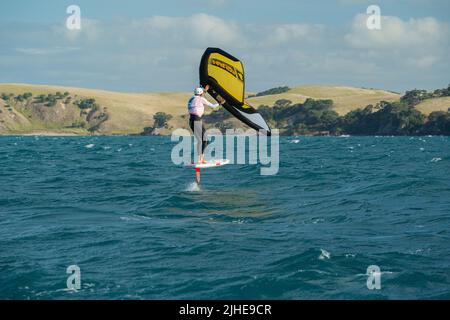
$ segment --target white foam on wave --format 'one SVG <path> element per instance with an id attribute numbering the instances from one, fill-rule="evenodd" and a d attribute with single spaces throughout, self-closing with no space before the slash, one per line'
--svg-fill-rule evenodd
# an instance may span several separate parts
<path id="1" fill-rule="evenodd" d="M 89 144 L 85 146 L 85 147 L 89 149 L 94 147 L 96 145 L 94 144 Z"/>
<path id="2" fill-rule="evenodd" d="M 120 220 L 128 222 L 133 221 L 139 221 L 139 219 L 133 216 L 122 216 L 121 215 Z"/>
<path id="3" fill-rule="evenodd" d="M 443 158 L 435 157 L 437 158 L 433 158 L 430 162 L 434 162 L 435 163 L 443 160 L 441 159 Z"/>
<path id="4" fill-rule="evenodd" d="M 378 274 L 382 276 L 385 275 L 391 275 L 395 273 L 391 271 L 382 271 L 379 273 Z M 355 275 L 358 277 L 366 277 L 369 275 L 366 273 L 359 273 Z"/>
<path id="5" fill-rule="evenodd" d="M 321 250 L 321 253 L 319 257 L 317 258 L 321 260 L 327 259 L 330 259 L 331 255 L 329 252 L 323 249 L 319 249 Z"/>
<path id="6" fill-rule="evenodd" d="M 147 216 L 135 214 L 131 214 L 133 215 L 124 216 L 120 216 L 120 220 L 127 222 L 141 222 L 145 220 L 151 220 L 152 218 Z"/>
<path id="7" fill-rule="evenodd" d="M 297 139 L 295 140 L 291 140 L 290 143 L 292 143 L 297 144 L 301 141 Z"/>
<path id="8" fill-rule="evenodd" d="M 196 183 L 198 182 L 194 182 L 190 183 L 186 188 L 185 191 L 190 192 L 197 192 L 201 191 L 201 189 L 199 185 L 199 184 Z"/>

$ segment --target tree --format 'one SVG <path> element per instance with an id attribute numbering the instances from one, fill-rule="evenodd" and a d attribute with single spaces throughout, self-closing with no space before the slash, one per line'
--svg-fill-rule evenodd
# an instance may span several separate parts
<path id="1" fill-rule="evenodd" d="M 335 127 L 337 121 L 339 117 L 338 113 L 333 110 L 325 110 L 320 117 L 320 119 L 321 125 L 323 130 L 329 130 Z"/>
<path id="2" fill-rule="evenodd" d="M 222 122 L 230 118 L 231 116 L 230 112 L 229 112 L 224 108 L 220 108 L 213 111 L 213 112 L 209 114 L 204 117 L 206 122 L 209 123 L 213 123 Z"/>
<path id="3" fill-rule="evenodd" d="M 291 89 L 287 86 L 281 86 L 283 87 L 278 87 L 267 90 L 256 94 L 257 97 L 261 96 L 272 95 L 284 93 L 290 90 Z"/>
<path id="4" fill-rule="evenodd" d="M 92 98 L 88 99 L 81 100 L 76 102 L 76 104 L 79 108 L 83 110 L 84 109 L 98 109 L 99 107 L 97 103 L 96 105 L 96 100 Z"/>
<path id="5" fill-rule="evenodd" d="M 450 83 L 446 89 L 443 89 L 443 96 L 450 96 Z"/>
<path id="6" fill-rule="evenodd" d="M 49 94 L 48 95 L 46 98 L 47 103 L 45 105 L 49 107 L 52 107 L 56 105 L 57 101 L 57 100 L 56 96 Z"/>
<path id="7" fill-rule="evenodd" d="M 168 124 L 168 122 L 172 117 L 172 116 L 163 112 L 158 112 L 153 116 L 154 122 L 154 128 L 167 128 Z"/>
<path id="8" fill-rule="evenodd" d="M 260 105 L 257 110 L 262 116 L 262 117 L 268 121 L 271 121 L 269 120 L 273 119 L 273 108 L 270 107 L 266 105 Z"/>
<path id="9" fill-rule="evenodd" d="M 449 135 L 450 133 L 450 112 L 436 111 L 431 113 L 428 117 L 428 121 L 425 125 L 423 129 L 423 133 L 426 134 L 432 134 L 436 135 L 440 134 L 445 135 Z"/>
<path id="10" fill-rule="evenodd" d="M 36 102 L 39 103 L 44 103 L 46 98 L 47 97 L 43 94 L 41 94 L 36 97 Z"/>
<path id="11" fill-rule="evenodd" d="M 285 108 L 291 105 L 292 103 L 292 101 L 285 99 L 280 99 L 275 102 L 274 107 L 283 108 Z"/>
<path id="12" fill-rule="evenodd" d="M 9 101 L 9 95 L 5 93 L 2 93 L 1 95 L 1 99 L 5 101 L 5 102 Z"/>
<path id="13" fill-rule="evenodd" d="M 427 99 L 429 99 L 435 97 L 445 96 L 446 89 L 438 90 L 434 91 L 434 93 L 429 93 L 425 90 L 420 90 L 414 89 L 416 90 L 407 91 L 404 96 L 401 97 L 400 101 L 407 104 L 409 106 L 414 106 Z"/>

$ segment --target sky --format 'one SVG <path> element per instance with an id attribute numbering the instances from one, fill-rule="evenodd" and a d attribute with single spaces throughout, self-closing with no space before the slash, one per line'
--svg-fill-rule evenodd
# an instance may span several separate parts
<path id="1" fill-rule="evenodd" d="M 247 91 L 258 92 L 272 87 L 288 85 L 292 87 L 306 84 L 343 85 L 390 90 L 400 92 L 416 88 L 430 90 L 445 87 L 450 83 L 450 0 L 340 0 L 318 1 L 280 0 L 276 1 L 256 0 L 126 0 L 32 1 L 17 0 L 0 3 L 0 83 L 46 84 L 93 88 L 126 92 L 191 91 L 198 84 L 198 67 L 202 53 L 208 47 L 219 47 L 240 58 L 245 64 Z M 71 4 L 81 8 L 81 30 L 70 30 L 65 25 L 70 15 L 66 11 Z M 368 18 L 367 9 L 369 5 L 378 5 L 381 10 L 380 30 L 369 30 L 366 23 Z"/>

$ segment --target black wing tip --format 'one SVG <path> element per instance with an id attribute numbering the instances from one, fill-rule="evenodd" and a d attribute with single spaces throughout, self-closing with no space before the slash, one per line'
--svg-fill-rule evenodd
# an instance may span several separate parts
<path id="1" fill-rule="evenodd" d="M 220 48 L 216 47 L 208 47 L 205 51 L 203 55 L 204 57 L 208 55 L 213 53 L 217 53 L 222 55 L 234 61 L 240 61 L 239 59 L 227 52 Z"/>
<path id="2" fill-rule="evenodd" d="M 272 136 L 272 133 L 270 129 L 268 130 L 264 129 L 260 129 L 259 128 L 258 133 L 268 136 L 268 137 Z"/>

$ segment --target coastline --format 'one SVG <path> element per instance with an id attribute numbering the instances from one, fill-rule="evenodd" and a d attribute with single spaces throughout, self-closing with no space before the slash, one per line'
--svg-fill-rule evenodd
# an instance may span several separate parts
<path id="1" fill-rule="evenodd" d="M 2 135 L 3 136 L 47 136 L 51 137 L 55 136 L 88 136 L 90 135 L 85 135 L 72 133 L 68 133 L 54 132 L 47 131 L 43 132 L 35 132 L 20 134 Z"/>

